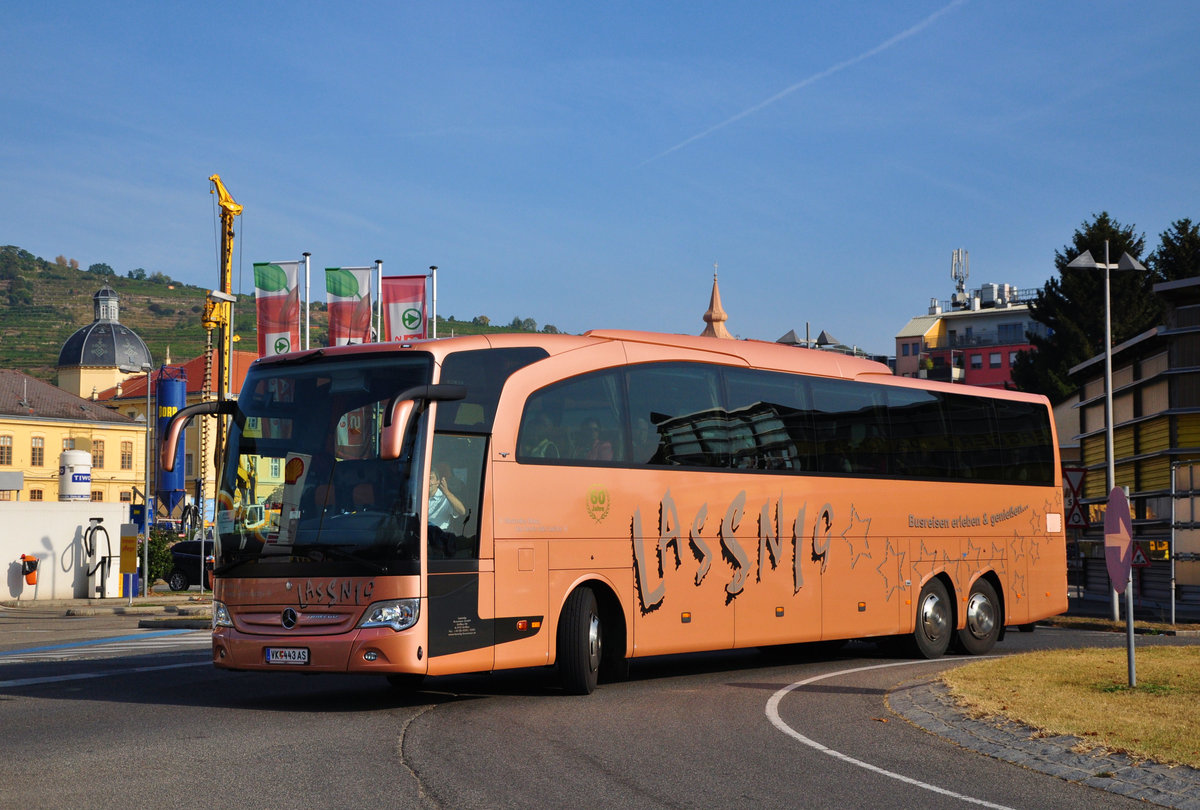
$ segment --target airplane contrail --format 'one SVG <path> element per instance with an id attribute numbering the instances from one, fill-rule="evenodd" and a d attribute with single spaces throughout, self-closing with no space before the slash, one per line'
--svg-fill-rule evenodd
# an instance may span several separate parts
<path id="1" fill-rule="evenodd" d="M 966 0 L 954 0 L 950 4 L 935 12 L 920 22 L 863 53 L 841 62 L 812 75 L 786 88 L 772 96 L 703 131 L 696 134 L 639 164 L 644 165 L 670 154 L 706 136 L 765 108 L 796 91 L 876 55 L 923 30 L 945 14 L 968 1 Z"/>

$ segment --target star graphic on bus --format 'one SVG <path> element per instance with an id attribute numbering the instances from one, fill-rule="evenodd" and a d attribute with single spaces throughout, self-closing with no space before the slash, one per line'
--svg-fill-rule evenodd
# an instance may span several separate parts
<path id="1" fill-rule="evenodd" d="M 886 591 L 885 602 L 890 601 L 892 595 L 903 588 L 901 584 L 902 577 L 900 573 L 903 569 L 906 552 L 901 551 L 894 547 L 891 538 L 887 538 L 883 560 L 876 566 L 876 570 L 884 580 L 884 587 Z M 888 571 L 892 572 L 895 578 L 889 578 Z"/>
<path id="2" fill-rule="evenodd" d="M 986 549 L 981 545 L 976 545 L 973 538 L 969 538 L 966 552 L 964 552 L 964 558 L 977 563 L 983 560 Z"/>
<path id="3" fill-rule="evenodd" d="M 853 503 L 850 508 L 850 520 L 848 525 L 841 535 L 847 546 L 851 569 L 855 568 L 859 560 L 864 557 L 871 559 L 869 551 L 869 542 L 867 538 L 872 518 L 864 518 L 858 514 Z M 855 550 L 856 538 L 861 536 L 861 542 L 860 549 L 856 555 Z"/>
<path id="4" fill-rule="evenodd" d="M 1013 540 L 1011 547 L 1014 553 L 1012 559 L 1014 566 L 1018 564 L 1022 557 L 1026 556 L 1025 544 L 1026 540 L 1019 532 L 1013 531 Z"/>

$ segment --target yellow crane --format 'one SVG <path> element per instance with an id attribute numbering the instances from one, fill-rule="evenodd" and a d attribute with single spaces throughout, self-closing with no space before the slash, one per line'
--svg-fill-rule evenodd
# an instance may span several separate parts
<path id="1" fill-rule="evenodd" d="M 210 178 L 210 192 L 217 195 L 221 231 L 220 254 L 220 287 L 207 297 L 202 322 L 207 332 L 205 389 L 204 398 L 211 396 L 215 376 L 218 401 L 225 401 L 232 385 L 230 380 L 232 345 L 232 306 L 235 299 L 232 292 L 232 269 L 234 238 L 234 218 L 242 214 L 243 206 L 237 203 L 229 193 L 218 174 L 212 174 Z M 214 451 L 214 466 L 219 482 L 225 432 L 224 418 L 218 420 Z M 213 335 L 216 331 L 216 374 L 213 368 Z M 205 449 L 201 450 L 201 458 L 205 457 Z M 202 443 L 205 432 L 202 427 Z"/>

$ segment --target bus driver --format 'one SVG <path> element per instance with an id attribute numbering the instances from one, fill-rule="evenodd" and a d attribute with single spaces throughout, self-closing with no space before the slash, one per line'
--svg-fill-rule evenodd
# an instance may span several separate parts
<path id="1" fill-rule="evenodd" d="M 451 521 L 463 518 L 467 510 L 460 498 L 450 491 L 449 486 L 451 475 L 447 462 L 438 462 L 433 465 L 430 473 L 429 490 L 430 494 L 428 503 L 427 520 L 430 525 L 445 531 L 450 531 Z"/>

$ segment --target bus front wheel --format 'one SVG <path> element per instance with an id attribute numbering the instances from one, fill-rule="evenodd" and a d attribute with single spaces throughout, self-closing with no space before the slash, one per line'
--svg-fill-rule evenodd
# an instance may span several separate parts
<path id="1" fill-rule="evenodd" d="M 590 694 L 596 687 L 602 654 L 603 635 L 597 601 L 591 588 L 582 587 L 572 592 L 565 603 L 559 622 L 557 645 L 557 661 L 563 689 L 569 694 L 584 695 Z"/>
<path id="2" fill-rule="evenodd" d="M 986 579 L 980 579 L 972 587 L 966 603 L 965 627 L 957 633 L 957 641 L 962 650 L 970 654 L 977 655 L 986 653 L 993 648 L 999 636 L 1001 625 L 999 604 L 994 587 Z"/>
<path id="3" fill-rule="evenodd" d="M 929 581 L 923 588 L 918 601 L 915 627 L 913 638 L 918 654 L 927 659 L 940 658 L 947 650 L 954 632 L 953 623 L 953 611 L 946 588 L 942 581 L 936 578 Z"/>

